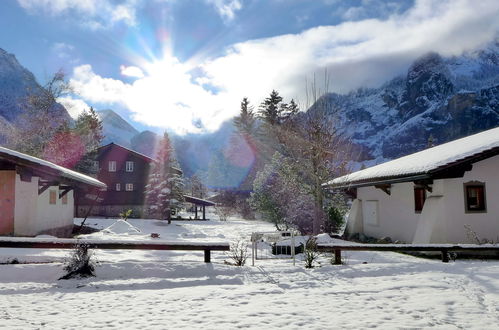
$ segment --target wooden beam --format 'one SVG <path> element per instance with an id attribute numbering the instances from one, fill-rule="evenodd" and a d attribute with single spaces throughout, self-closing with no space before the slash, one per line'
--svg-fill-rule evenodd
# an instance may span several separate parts
<path id="1" fill-rule="evenodd" d="M 431 193 L 433 190 L 431 186 L 429 185 L 433 184 L 433 180 L 431 179 L 427 180 L 418 180 L 414 181 L 415 186 L 419 188 L 423 188 L 427 191 Z"/>
<path id="2" fill-rule="evenodd" d="M 67 186 L 61 187 L 60 185 L 59 190 L 60 190 L 59 195 L 59 199 L 60 199 L 66 195 L 70 191 L 74 189 L 73 187 Z"/>
<path id="3" fill-rule="evenodd" d="M 40 195 L 44 192 L 51 186 L 54 186 L 59 184 L 56 182 L 40 182 L 39 185 L 40 186 L 38 190 L 38 195 Z"/>
<path id="4" fill-rule="evenodd" d="M 379 185 L 375 185 L 375 188 L 380 189 L 386 193 L 387 195 L 391 195 L 391 184 L 381 184 Z"/>

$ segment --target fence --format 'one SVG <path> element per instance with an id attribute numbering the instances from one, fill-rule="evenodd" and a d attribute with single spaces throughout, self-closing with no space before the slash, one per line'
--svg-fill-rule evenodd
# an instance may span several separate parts
<path id="1" fill-rule="evenodd" d="M 295 254 L 296 250 L 295 245 L 295 235 L 293 231 L 281 231 L 277 232 L 255 232 L 251 234 L 252 258 L 252 265 L 255 266 L 255 260 L 282 259 L 292 258 L 293 262 L 295 266 Z"/>

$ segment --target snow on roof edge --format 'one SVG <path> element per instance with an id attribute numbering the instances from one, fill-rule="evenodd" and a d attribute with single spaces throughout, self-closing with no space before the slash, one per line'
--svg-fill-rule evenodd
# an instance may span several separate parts
<path id="1" fill-rule="evenodd" d="M 47 167 L 53 170 L 59 171 L 63 177 L 81 182 L 101 188 L 107 187 L 107 185 L 100 181 L 96 179 L 86 175 L 66 168 L 48 161 L 32 156 L 0 146 L 0 157 L 1 159 L 1 154 L 5 154 L 25 160 L 32 163 Z"/>
<path id="2" fill-rule="evenodd" d="M 458 139 L 427 149 L 358 171 L 334 179 L 322 185 L 325 186 L 345 186 L 349 184 L 360 183 L 368 183 L 377 180 L 396 178 L 411 177 L 418 175 L 423 175 L 439 168 L 499 147 L 499 126 L 479 133 Z"/>

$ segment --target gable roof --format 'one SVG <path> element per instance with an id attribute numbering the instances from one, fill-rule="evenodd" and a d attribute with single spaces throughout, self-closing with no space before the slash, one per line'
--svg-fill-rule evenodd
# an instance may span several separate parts
<path id="1" fill-rule="evenodd" d="M 101 182 L 96 179 L 78 172 L 74 171 L 45 160 L 35 157 L 16 151 L 4 147 L 0 147 L 0 160 L 5 160 L 10 163 L 25 167 L 38 173 L 38 174 L 45 175 L 52 177 L 61 177 L 70 180 L 101 188 L 105 188 L 107 185 Z"/>
<path id="2" fill-rule="evenodd" d="M 135 155 L 150 163 L 152 162 L 156 162 L 158 161 L 144 154 L 135 151 L 118 144 L 112 142 L 108 144 L 97 148 L 97 150 L 101 151 L 102 149 L 107 148 L 116 147 L 130 153 Z M 182 176 L 183 172 L 180 168 L 174 167 L 169 167 L 177 174 Z"/>
<path id="3" fill-rule="evenodd" d="M 108 144 L 100 147 L 96 150 L 100 150 L 99 151 L 107 148 L 116 147 L 123 150 L 135 155 L 143 159 L 148 162 L 152 162 L 156 161 L 152 158 L 144 154 L 140 153 L 128 148 L 118 144 L 112 142 Z"/>
<path id="4" fill-rule="evenodd" d="M 446 177 L 458 177 L 460 172 L 471 169 L 470 165 L 476 162 L 499 154 L 499 127 L 440 145 L 356 172 L 334 179 L 323 185 L 335 188 L 352 188 L 380 184 L 412 181 L 417 180 L 445 178 Z"/>

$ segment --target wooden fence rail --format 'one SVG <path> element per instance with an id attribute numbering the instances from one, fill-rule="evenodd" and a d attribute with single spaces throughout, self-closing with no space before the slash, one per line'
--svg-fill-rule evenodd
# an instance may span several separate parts
<path id="1" fill-rule="evenodd" d="M 86 244 L 92 249 L 107 249 L 160 250 L 175 250 L 198 251 L 204 251 L 204 261 L 208 263 L 211 262 L 211 251 L 230 251 L 230 244 L 226 242 L 176 242 L 158 241 L 145 243 L 145 241 L 113 241 L 91 240 L 64 239 L 26 238 L 8 237 L 0 239 L 0 248 L 24 248 L 47 249 L 70 249 L 74 248 L 76 244 Z"/>
<path id="2" fill-rule="evenodd" d="M 499 254 L 499 245 L 486 244 L 482 245 L 466 244 L 461 244 L 457 245 L 453 244 L 318 244 L 318 250 L 324 252 L 333 252 L 335 255 L 335 264 L 341 264 L 341 250 L 360 251 L 389 251 L 394 252 L 423 251 L 421 252 L 434 251 L 441 252 L 443 262 L 449 262 L 449 257 L 448 252 L 495 252 Z"/>

